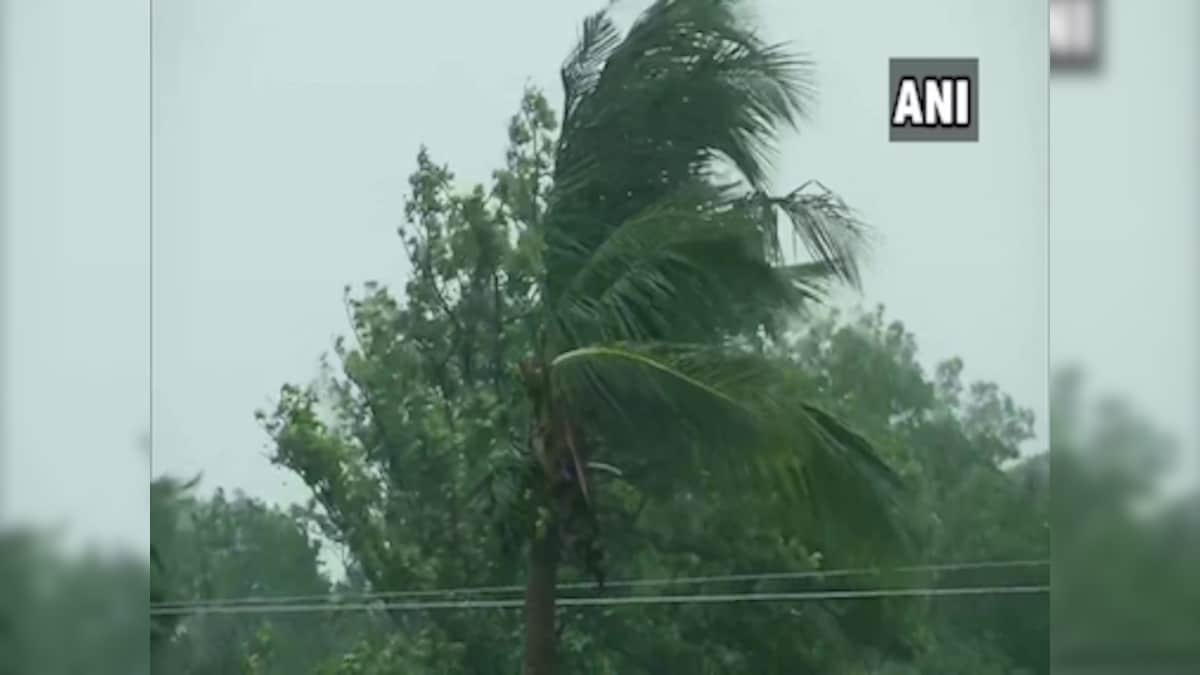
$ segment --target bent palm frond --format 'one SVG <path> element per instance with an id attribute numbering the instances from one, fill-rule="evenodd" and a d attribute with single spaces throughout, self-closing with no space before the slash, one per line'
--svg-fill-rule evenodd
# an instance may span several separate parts
<path id="1" fill-rule="evenodd" d="M 553 386 L 569 412 L 604 440 L 596 445 L 624 466 L 640 466 L 644 472 L 667 466 L 676 474 L 685 465 L 697 470 L 705 467 L 742 476 L 748 484 L 778 487 L 807 503 L 815 515 L 835 518 L 858 536 L 869 533 L 885 544 L 903 537 L 896 515 L 901 486 L 898 476 L 878 456 L 869 441 L 817 405 L 799 396 L 794 367 L 754 353 L 699 345 L 613 344 L 576 349 L 556 357 L 551 372 Z"/>
<path id="2" fill-rule="evenodd" d="M 586 18 L 583 22 L 579 40 L 561 69 L 561 78 L 564 92 L 563 127 L 571 127 L 572 118 L 579 104 L 583 100 L 594 90 L 603 67 L 615 48 L 620 45 L 622 36 L 605 11 L 600 11 Z"/>
<path id="3" fill-rule="evenodd" d="M 597 341 L 660 341 L 668 338 L 693 342 L 708 341 L 753 327 L 782 312 L 796 310 L 805 302 L 823 296 L 820 266 L 790 267 L 772 265 L 768 251 L 769 237 L 759 211 L 744 201 L 725 199 L 719 190 L 696 184 L 684 192 L 651 207 L 621 225 L 580 263 L 563 287 L 550 311 L 559 347 L 564 350 Z"/>
<path id="4" fill-rule="evenodd" d="M 829 265 L 834 276 L 856 287 L 860 282 L 857 257 L 865 240 L 866 228 L 853 211 L 840 197 L 816 181 L 810 181 L 785 196 L 777 197 L 761 194 L 754 196 L 769 208 L 781 211 L 791 223 L 794 236 L 801 241 L 813 260 Z"/>
<path id="5" fill-rule="evenodd" d="M 696 183 L 658 202 L 616 227 L 596 248 L 587 251 L 574 240 L 551 239 L 550 246 L 563 259 L 577 259 L 577 267 L 560 290 L 550 313 L 564 350 L 593 341 L 662 340 L 705 341 L 765 325 L 780 314 L 795 312 L 806 302 L 824 300 L 829 281 L 858 282 L 855 254 L 862 227 L 849 215 L 841 214 L 835 196 L 793 194 L 783 198 L 729 196 L 729 189 Z M 777 214 L 784 209 L 813 257 L 812 262 L 786 265 L 779 247 Z"/>
<path id="6" fill-rule="evenodd" d="M 650 7 L 622 39 L 603 14 L 586 20 L 580 42 L 563 68 L 566 111 L 556 157 L 555 185 L 546 219 L 548 235 L 574 241 L 581 251 L 592 251 L 620 224 L 696 180 L 711 181 L 719 166 L 730 168 L 754 189 L 763 191 L 777 129 L 797 123 L 811 90 L 806 63 L 779 45 L 765 44 L 738 17 L 733 2 L 717 0 L 683 2 L 661 0 Z M 577 265 L 577 256 L 547 255 L 548 289 L 552 299 Z"/>

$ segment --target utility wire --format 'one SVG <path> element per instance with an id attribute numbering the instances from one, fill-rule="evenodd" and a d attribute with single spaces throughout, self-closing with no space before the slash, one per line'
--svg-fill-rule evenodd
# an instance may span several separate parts
<path id="1" fill-rule="evenodd" d="M 714 583 L 840 578 L 895 573 L 901 574 L 1007 568 L 1032 568 L 1049 566 L 1049 560 L 1038 559 L 914 565 L 891 568 L 851 568 L 841 569 L 664 578 L 620 580 L 605 583 L 603 588 L 633 588 Z M 505 585 L 413 590 L 404 590 L 355 593 L 334 593 L 307 595 L 234 597 L 222 599 L 182 600 L 151 603 L 153 609 L 226 607 L 254 605 L 274 605 L 296 603 L 310 603 L 323 600 L 342 602 L 377 600 L 485 595 L 523 592 L 525 587 L 517 585 Z M 558 590 L 596 590 L 601 587 L 595 582 L 572 582 L 557 585 Z"/>
<path id="2" fill-rule="evenodd" d="M 710 604 L 723 604 L 741 602 L 791 602 L 885 598 L 892 597 L 926 597 L 1039 594 L 1049 592 L 1049 585 L 942 588 L 912 588 L 803 592 L 652 595 L 617 597 L 570 597 L 557 599 L 556 604 L 561 607 Z M 524 607 L 524 599 L 484 600 L 465 599 L 405 602 L 346 603 L 231 605 L 201 607 L 198 612 L 214 614 L 265 614 L 361 611 L 415 611 L 483 609 L 513 609 Z M 189 614 L 196 610 L 184 607 L 151 608 L 150 615 L 157 616 Z"/>

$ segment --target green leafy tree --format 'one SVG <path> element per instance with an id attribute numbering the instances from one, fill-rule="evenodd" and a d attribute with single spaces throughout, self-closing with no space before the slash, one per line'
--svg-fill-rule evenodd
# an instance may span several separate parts
<path id="1" fill-rule="evenodd" d="M 1056 666 L 1064 671 L 1115 668 L 1144 672 L 1190 672 L 1200 666 L 1200 654 L 1194 637 L 1200 633 L 1200 594 L 1194 581 L 1200 566 L 1200 500 L 1194 491 L 1164 502 L 1160 492 L 1164 481 L 1177 467 L 1179 446 L 1122 398 L 1088 399 L 1081 370 L 1067 368 L 1056 375 L 1052 389 L 1052 466 L 1054 478 L 1055 588 L 1053 611 L 1055 638 L 1053 655 Z"/>
<path id="2" fill-rule="evenodd" d="M 811 398 L 855 422 L 902 471 L 918 506 L 909 517 L 928 526 L 920 530 L 922 557 L 891 562 L 912 563 L 1045 558 L 1047 554 L 1046 493 L 1030 482 L 1024 469 L 1037 461 L 1006 470 L 1030 432 L 1031 416 L 989 384 L 963 385 L 963 363 L 951 359 L 927 376 L 917 361 L 916 340 L 897 322 L 887 322 L 881 311 L 850 318 L 813 316 L 777 351 L 808 374 Z M 1037 673 L 1047 651 L 1046 602 L 1044 596 L 1026 599 L 972 597 L 964 601 L 875 600 L 740 607 L 570 609 L 562 634 L 564 667 L 571 672 L 653 673 L 670 666 L 704 672 L 871 672 L 1009 672 L 1018 667 Z M 869 566 L 881 561 L 822 537 L 819 520 L 764 491 L 739 490 L 739 478 L 709 470 L 689 480 L 687 490 L 656 489 L 653 484 L 604 483 L 606 528 L 613 553 L 608 565 L 616 577 L 654 578 Z M 338 674 L 414 672 L 511 672 L 514 649 L 502 637 L 511 633 L 513 616 L 501 613 L 470 612 L 455 616 L 440 614 L 423 623 L 407 615 L 398 618 L 408 630 L 390 640 L 368 641 L 336 665 Z M 837 580 L 834 589 L 902 585 L 1005 585 L 1044 582 L 1044 568 L 1034 575 L 1011 571 Z M 828 582 L 756 582 L 687 588 L 717 591 L 823 590 Z M 454 567 L 416 538 L 409 545 L 433 569 Z M 491 547 L 462 549 L 481 564 L 492 559 Z M 483 584 L 511 583 L 511 576 L 482 579 Z M 462 660 L 469 644 L 482 661 Z M 484 644 L 475 638 L 498 634 L 501 638 Z M 433 577 L 430 586 L 449 585 L 445 578 Z M 441 501 L 430 489 L 431 511 Z M 463 480 L 453 489 L 466 491 L 472 483 Z"/>
<path id="3" fill-rule="evenodd" d="M 285 386 L 277 410 L 264 418 L 281 462 L 312 486 L 332 536 L 351 549 L 375 588 L 408 587 L 431 578 L 470 581 L 513 570 L 511 560 L 468 555 L 482 532 L 473 521 L 465 476 L 495 496 L 508 544 L 525 548 L 524 672 L 553 673 L 559 636 L 554 589 L 567 562 L 602 578 L 601 521 L 611 477 L 660 492 L 684 489 L 707 469 L 790 496 L 856 543 L 894 535 L 895 475 L 861 436 L 805 396 L 804 374 L 765 350 L 787 317 L 821 296 L 826 281 L 857 282 L 855 251 L 861 228 L 840 199 L 813 182 L 782 197 L 768 193 L 768 161 L 778 129 L 798 122 L 810 88 L 804 61 L 757 38 L 733 1 L 656 1 L 623 36 L 603 12 L 589 17 L 562 71 L 565 100 L 556 138 L 548 105 L 531 95 L 509 131 L 513 147 L 490 195 L 478 187 L 465 195 L 454 194 L 449 172 L 420 154 L 403 235 L 414 268 L 403 309 L 378 287 L 350 305 L 359 348 L 338 348 L 347 378 L 330 386 L 352 414 L 333 419 L 322 413 L 317 390 Z M 781 252 L 778 219 L 782 213 L 813 256 L 810 263 L 788 264 Z M 489 644 L 478 628 L 458 626 L 468 663 Z"/>
<path id="4" fill-rule="evenodd" d="M 1033 438 L 1033 414 L 1020 406 L 991 382 L 963 382 L 964 363 L 957 357 L 941 362 L 928 374 L 919 362 L 916 339 L 901 322 L 887 320 L 882 308 L 844 318 L 836 314 L 814 318 L 785 349 L 810 376 L 817 392 L 836 414 L 856 424 L 902 474 L 911 496 L 906 520 L 911 524 L 921 557 L 905 562 L 918 564 L 993 561 L 1044 561 L 1050 557 L 1048 481 L 1045 470 L 1046 454 L 1024 457 L 1021 447 Z M 913 647 L 906 660 L 920 672 L 1010 672 L 1014 667 L 1045 674 L 1049 668 L 1049 601 L 1045 593 L 1017 596 L 946 598 L 922 602 L 907 599 L 891 604 L 903 619 L 881 628 Z M 907 576 L 892 582 L 925 586 L 1035 586 L 1049 583 L 1044 564 L 1009 568 L 980 569 Z M 967 666 L 968 661 L 990 666 Z"/>
<path id="5" fill-rule="evenodd" d="M 183 482 L 169 477 L 161 477 L 151 482 L 150 497 L 150 523 L 151 531 L 149 600 L 153 605 L 169 600 L 177 575 L 172 564 L 169 568 L 164 561 L 164 550 L 168 555 L 179 547 L 179 527 L 184 516 L 181 512 L 185 506 L 192 504 L 189 494 L 198 481 Z M 164 647 L 170 643 L 178 625 L 180 615 L 153 615 L 150 621 L 150 651 L 155 670 L 161 672 L 164 667 L 158 663 L 163 657 Z"/>
<path id="6" fill-rule="evenodd" d="M 0 532 L 0 672 L 4 675 L 67 675 L 84 672 L 100 675 L 136 675 L 149 672 L 146 645 L 148 626 L 145 601 L 148 569 L 137 556 L 115 553 L 68 554 L 61 550 L 51 533 L 26 530 Z"/>
<path id="7" fill-rule="evenodd" d="M 192 607 L 193 603 L 236 598 L 266 598 L 282 596 L 326 596 L 333 588 L 318 562 L 320 547 L 307 530 L 307 521 L 237 493 L 231 499 L 220 489 L 209 499 L 198 499 L 191 493 L 197 481 L 185 483 L 162 477 L 152 484 L 151 527 L 158 562 L 152 570 L 152 594 L 157 605 Z M 190 611 L 185 613 L 155 616 L 151 642 L 156 671 L 178 673 L 304 673 L 331 652 L 346 648 L 353 642 L 345 634 L 344 617 L 336 615 L 291 614 L 265 619 L 253 615 Z M 272 640 L 273 634 L 286 633 L 286 640 Z"/>

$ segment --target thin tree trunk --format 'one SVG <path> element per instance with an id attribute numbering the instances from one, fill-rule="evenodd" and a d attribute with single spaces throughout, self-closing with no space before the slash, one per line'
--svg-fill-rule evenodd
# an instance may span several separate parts
<path id="1" fill-rule="evenodd" d="M 558 563 L 558 551 L 557 540 L 550 526 L 543 536 L 534 538 L 530 545 L 529 560 L 529 572 L 525 601 L 525 647 L 523 675 L 554 675 L 557 644 L 555 598 Z"/>

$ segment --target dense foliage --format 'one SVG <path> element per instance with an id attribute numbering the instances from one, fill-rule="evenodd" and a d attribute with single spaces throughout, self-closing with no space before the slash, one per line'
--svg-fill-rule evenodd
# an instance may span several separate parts
<path id="1" fill-rule="evenodd" d="M 191 495 L 191 486 L 161 478 L 152 485 L 152 525 L 160 564 L 152 568 L 151 593 L 157 606 L 186 600 L 295 596 L 326 597 L 334 588 L 318 563 L 319 546 L 307 532 L 304 521 L 241 495 L 228 498 L 221 489 L 204 501 Z M 157 617 L 152 626 L 152 650 L 156 671 L 179 673 L 239 673 L 250 659 L 260 659 L 270 652 L 276 672 L 303 672 L 342 644 L 335 639 L 342 617 L 300 614 L 264 618 L 234 614 L 208 614 L 200 612 L 180 624 L 176 616 Z M 282 632 L 289 646 L 280 652 L 269 651 L 272 634 Z M 212 649 L 213 645 L 231 645 L 231 649 Z"/>
<path id="2" fill-rule="evenodd" d="M 146 612 L 147 569 L 144 560 L 131 555 L 101 554 L 65 555 L 49 532 L 0 531 L 0 675 L 73 675 L 80 672 L 101 675 L 140 675 L 151 672 L 145 657 L 148 620 Z"/>
<path id="3" fill-rule="evenodd" d="M 911 518 L 920 524 L 921 556 L 889 563 L 1040 559 L 1048 554 L 1047 490 L 1027 464 L 1006 470 L 1029 431 L 1030 417 L 990 385 L 964 386 L 961 361 L 951 360 L 929 375 L 921 371 L 912 334 L 876 311 L 851 317 L 813 316 L 780 351 L 812 375 L 813 395 L 864 429 L 902 471 L 916 497 Z M 563 657 L 570 672 L 777 672 L 1006 673 L 1017 667 L 1048 673 L 1048 600 L 1043 594 L 1028 597 L 906 598 L 821 602 L 583 608 L 564 609 Z M 856 567 L 870 562 L 836 545 L 806 510 L 792 508 L 766 491 L 734 491 L 735 478 L 713 471 L 681 493 L 665 484 L 656 496 L 624 486 L 622 521 L 606 522 L 613 579 L 653 579 Z M 272 626 L 272 649 L 261 672 L 382 673 L 510 673 L 520 667 L 520 608 L 359 614 L 313 613 L 331 639 L 314 661 L 312 635 L 291 615 L 201 615 L 183 621 L 224 624 L 237 640 L 191 629 L 171 651 L 196 658 L 185 672 L 226 672 L 198 657 L 205 651 L 244 663 L 255 648 L 253 638 L 264 624 Z M 269 595 L 305 594 L 325 587 L 304 531 L 313 522 L 337 538 L 342 531 L 321 506 L 287 515 L 217 495 L 207 507 L 185 498 L 210 532 L 187 535 L 207 542 L 164 554 L 189 560 L 181 577 L 220 579 L 219 569 L 240 570 L 223 583 L 193 581 L 173 598 L 255 594 L 248 589 L 269 587 Z M 486 519 L 467 520 L 472 479 L 465 471 L 421 476 L 422 468 L 440 468 L 414 449 L 406 475 L 419 514 L 402 525 L 418 534 L 401 539 L 413 568 L 391 572 L 408 576 L 390 586 L 377 586 L 347 537 L 334 545 L 350 551 L 351 568 L 342 590 L 443 588 L 519 583 L 518 558 L 504 554 L 502 528 L 488 529 Z M 998 585 L 1045 582 L 1045 568 L 1019 568 L 935 574 L 899 574 L 609 589 L 608 595 L 939 586 Z M 295 548 L 294 562 L 232 548 L 231 529 L 251 531 L 267 512 L 276 524 L 273 549 Z M 458 541 L 444 531 L 462 517 Z M 305 659 L 311 670 L 297 671 L 289 664 Z M 316 409 L 313 416 L 335 419 L 334 411 Z M 468 503 L 458 515 L 452 510 L 456 498 Z M 596 589 L 580 589 L 566 595 L 594 595 Z M 213 525 L 237 521 L 239 528 Z"/>
<path id="4" fill-rule="evenodd" d="M 658 0 L 623 34 L 603 11 L 588 17 L 562 71 L 564 98 L 560 125 L 539 93 L 530 92 L 511 128 L 509 159 L 488 190 L 456 191 L 450 172 L 420 153 L 402 235 L 414 273 L 402 303 L 380 288 L 348 301 L 355 341 L 339 345 L 340 370 L 326 391 L 288 385 L 264 424 L 277 445 L 276 461 L 296 472 L 314 491 L 332 537 L 349 547 L 370 584 L 384 589 L 425 581 L 503 580 L 520 568 L 525 586 L 523 673 L 555 673 L 568 616 L 555 610 L 561 575 L 580 569 L 600 581 L 625 567 L 619 545 L 645 507 L 647 520 L 683 493 L 765 491 L 764 514 L 785 509 L 821 528 L 817 540 L 849 556 L 895 551 L 905 538 L 898 510 L 901 482 L 868 439 L 814 399 L 809 374 L 776 350 L 784 324 L 822 296 L 827 281 L 856 282 L 860 223 L 837 197 L 814 181 L 780 197 L 768 192 L 770 159 L 780 130 L 796 124 L 808 103 L 807 65 L 782 46 L 763 43 L 734 0 Z M 514 567 L 511 554 L 474 561 L 468 550 L 487 532 L 476 515 L 480 497 L 491 502 L 503 545 L 527 558 Z M 787 261 L 780 245 L 781 216 L 811 258 Z M 813 528 L 795 527 L 793 547 L 805 548 Z M 502 635 L 471 635 L 466 651 Z M 317 414 L 322 402 L 333 406 L 332 420 Z M 417 538 L 437 548 L 413 550 Z"/>

